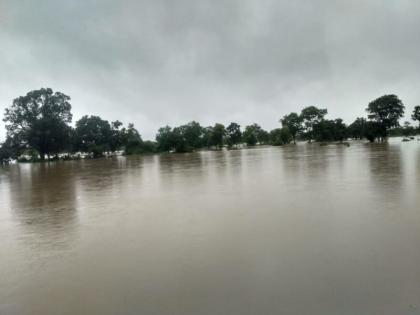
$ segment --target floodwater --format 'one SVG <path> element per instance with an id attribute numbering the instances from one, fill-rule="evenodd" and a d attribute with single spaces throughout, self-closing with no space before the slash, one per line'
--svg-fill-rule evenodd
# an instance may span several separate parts
<path id="1" fill-rule="evenodd" d="M 265 147 L 243 150 L 147 156 L 38 164 L 14 165 L 0 169 L 0 315 L 99 314 L 180 314 L 184 315 L 215 314 L 371 315 L 420 314 L 420 141 L 402 143 L 400 139 L 393 139 L 387 144 L 352 143 L 351 147 L 301 144 L 287 147 Z"/>

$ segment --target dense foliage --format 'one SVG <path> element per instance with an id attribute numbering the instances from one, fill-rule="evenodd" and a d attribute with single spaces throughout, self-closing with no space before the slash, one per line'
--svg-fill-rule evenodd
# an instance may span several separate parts
<path id="1" fill-rule="evenodd" d="M 127 155 L 158 152 L 190 152 L 202 149 L 220 149 L 226 145 L 230 150 L 241 146 L 270 145 L 284 145 L 301 140 L 324 142 L 332 141 L 341 142 L 349 138 L 385 141 L 388 136 L 412 136 L 419 133 L 419 128 L 406 122 L 400 127 L 399 122 L 404 114 L 404 103 L 395 95 L 384 95 L 369 103 L 367 108 L 368 118 L 360 117 L 347 127 L 342 119 L 326 119 L 327 110 L 313 106 L 306 107 L 299 113 L 293 112 L 283 116 L 280 120 L 282 127 L 267 131 L 255 123 L 242 127 L 233 121 L 226 127 L 220 123 L 205 128 L 195 121 L 176 127 L 164 126 L 159 129 L 155 141 L 144 141 L 132 123 L 126 127 L 119 121 L 110 122 L 98 116 L 84 116 L 75 122 L 75 128 L 71 127 L 72 118 L 70 97 L 60 92 L 54 92 L 49 88 L 42 88 L 15 99 L 10 107 L 6 109 L 4 117 L 7 133 L 6 141 L 0 145 L 0 164 L 6 163 L 13 159 L 39 160 L 62 157 L 74 157 L 84 154 L 90 157 L 100 157 L 106 154 L 121 152 Z M 411 116 L 414 121 L 420 122 L 420 106 L 416 106 Z"/>

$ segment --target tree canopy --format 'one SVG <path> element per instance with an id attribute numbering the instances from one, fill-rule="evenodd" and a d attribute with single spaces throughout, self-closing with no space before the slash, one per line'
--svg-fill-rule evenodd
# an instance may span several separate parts
<path id="1" fill-rule="evenodd" d="M 377 123 L 380 131 L 378 136 L 382 138 L 386 138 L 388 134 L 388 130 L 393 127 L 399 127 L 399 120 L 403 117 L 404 113 L 405 106 L 402 102 L 396 95 L 391 94 L 382 96 L 369 103 L 366 110 L 368 113 L 368 118 L 373 121 Z"/>
<path id="2" fill-rule="evenodd" d="M 411 136 L 419 132 L 409 121 L 405 122 L 403 128 L 398 125 L 403 116 L 405 107 L 401 100 L 394 94 L 382 96 L 369 103 L 366 110 L 368 114 L 367 118 L 360 117 L 347 127 L 341 118 L 326 119 L 327 109 L 310 106 L 303 108 L 300 114 L 292 112 L 283 116 L 280 121 L 282 127 L 267 131 L 256 123 L 248 125 L 242 130 L 238 123 L 232 122 L 226 127 L 220 123 L 205 127 L 194 121 L 175 127 L 165 126 L 159 129 L 155 141 L 144 141 L 133 123 L 125 127 L 123 123 L 117 120 L 110 122 L 98 116 L 83 115 L 75 124 L 75 128 L 71 127 L 72 118 L 70 97 L 60 92 L 55 92 L 49 88 L 42 88 L 30 92 L 13 100 L 12 105 L 5 110 L 4 117 L 7 133 L 6 139 L 0 146 L 0 165 L 11 160 L 29 156 L 31 161 L 47 158 L 58 158 L 60 153 L 79 156 L 79 152 L 86 153 L 88 157 L 99 157 L 107 153 L 122 152 L 126 154 L 137 154 L 153 152 L 191 152 L 204 148 L 221 149 L 226 146 L 230 149 L 241 144 L 252 146 L 265 144 L 276 145 L 286 145 L 292 141 L 303 140 L 323 142 L 332 141 L 342 141 L 348 138 L 365 139 L 372 141 L 385 139 L 388 135 Z M 416 105 L 410 118 L 420 123 L 420 105 Z"/>
<path id="3" fill-rule="evenodd" d="M 412 119 L 415 121 L 419 122 L 420 125 L 420 105 L 416 105 L 414 109 L 412 115 Z"/>
<path id="4" fill-rule="evenodd" d="M 284 116 L 280 121 L 283 127 L 287 127 L 292 138 L 294 143 L 296 143 L 296 138 L 297 134 L 303 130 L 302 122 L 303 120 L 303 116 L 301 116 L 294 112 Z"/>
<path id="5" fill-rule="evenodd" d="M 13 100 L 13 104 L 5 110 L 4 121 L 6 123 L 7 137 L 19 142 L 18 146 L 23 149 L 28 148 L 32 148 L 38 151 L 42 160 L 47 155 L 55 155 L 67 148 L 70 140 L 70 135 L 71 129 L 69 125 L 72 120 L 70 97 L 60 92 L 54 92 L 49 88 L 43 88 L 29 92 L 24 96 L 19 97 Z"/>
<path id="6" fill-rule="evenodd" d="M 328 113 L 327 109 L 321 109 L 314 106 L 310 106 L 306 107 L 301 111 L 300 118 L 304 124 L 305 128 L 305 136 L 307 140 L 312 141 L 314 138 L 313 130 L 314 126 L 324 119 L 325 115 Z"/>

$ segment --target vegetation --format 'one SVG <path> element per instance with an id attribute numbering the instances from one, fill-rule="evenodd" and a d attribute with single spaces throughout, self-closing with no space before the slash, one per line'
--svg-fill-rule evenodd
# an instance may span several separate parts
<path id="1" fill-rule="evenodd" d="M 378 133 L 376 134 L 376 138 L 378 138 L 382 141 L 387 138 L 389 129 L 399 126 L 399 120 L 403 117 L 404 113 L 404 106 L 401 100 L 395 95 L 384 95 L 369 103 L 367 110 L 369 119 L 377 124 Z"/>
<path id="2" fill-rule="evenodd" d="M 284 116 L 280 121 L 283 127 L 288 129 L 289 132 L 292 138 L 294 143 L 296 143 L 296 138 L 299 133 L 303 130 L 302 121 L 303 123 L 303 116 L 298 114 L 294 112 Z"/>
<path id="3" fill-rule="evenodd" d="M 314 138 L 314 127 L 322 121 L 327 113 L 328 113 L 327 109 L 320 109 L 314 106 L 308 106 L 310 107 L 305 107 L 302 111 L 300 115 L 301 119 L 303 122 L 304 126 L 304 130 L 303 137 L 309 141 L 310 143 Z"/>
<path id="4" fill-rule="evenodd" d="M 420 127 L 420 105 L 416 105 L 418 106 L 415 106 L 414 111 L 413 109 L 412 119 L 415 121 L 419 122 L 419 129 Z"/>
<path id="5" fill-rule="evenodd" d="M 280 121 L 282 127 L 267 131 L 256 123 L 246 126 L 242 132 L 240 124 L 232 122 L 226 127 L 219 122 L 212 126 L 204 127 L 195 121 L 176 127 L 164 126 L 159 129 L 155 141 L 144 141 L 134 125 L 130 124 L 126 127 L 119 121 L 110 122 L 98 116 L 84 116 L 75 122 L 75 128 L 71 127 L 72 119 L 70 97 L 60 92 L 54 92 L 49 88 L 42 88 L 15 99 L 10 107 L 5 110 L 4 121 L 6 123 L 7 137 L 0 147 L 0 164 L 7 163 L 11 160 L 28 161 L 41 161 L 45 159 L 76 158 L 82 154 L 94 158 L 118 152 L 128 155 L 159 152 L 191 152 L 205 148 L 218 150 L 226 146 L 230 149 L 245 145 L 249 147 L 257 145 L 285 145 L 298 140 L 316 141 L 323 143 L 331 141 L 341 142 L 349 138 L 361 140 L 366 139 L 370 141 L 385 141 L 388 136 L 402 136 L 409 137 L 419 133 L 420 127 L 413 126 L 407 120 L 402 127 L 398 124 L 404 113 L 404 103 L 395 95 L 384 95 L 369 103 L 366 110 L 368 114 L 367 118 L 360 117 L 347 127 L 342 119 L 326 119 L 327 110 L 313 106 L 305 107 L 300 113 L 292 112 L 282 117 Z M 411 116 L 413 120 L 420 123 L 420 106 L 416 106 Z"/>

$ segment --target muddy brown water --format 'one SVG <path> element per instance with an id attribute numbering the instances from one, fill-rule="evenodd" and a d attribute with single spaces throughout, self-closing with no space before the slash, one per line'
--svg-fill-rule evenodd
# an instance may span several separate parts
<path id="1" fill-rule="evenodd" d="M 175 154 L 38 164 L 21 164 L 0 168 L 0 314 L 55 314 L 184 314 L 310 314 L 371 315 L 420 314 L 420 141 L 402 143 L 400 139 L 393 139 L 387 144 L 352 143 L 350 147 L 301 144 L 287 147 L 266 147 L 243 150 Z"/>

